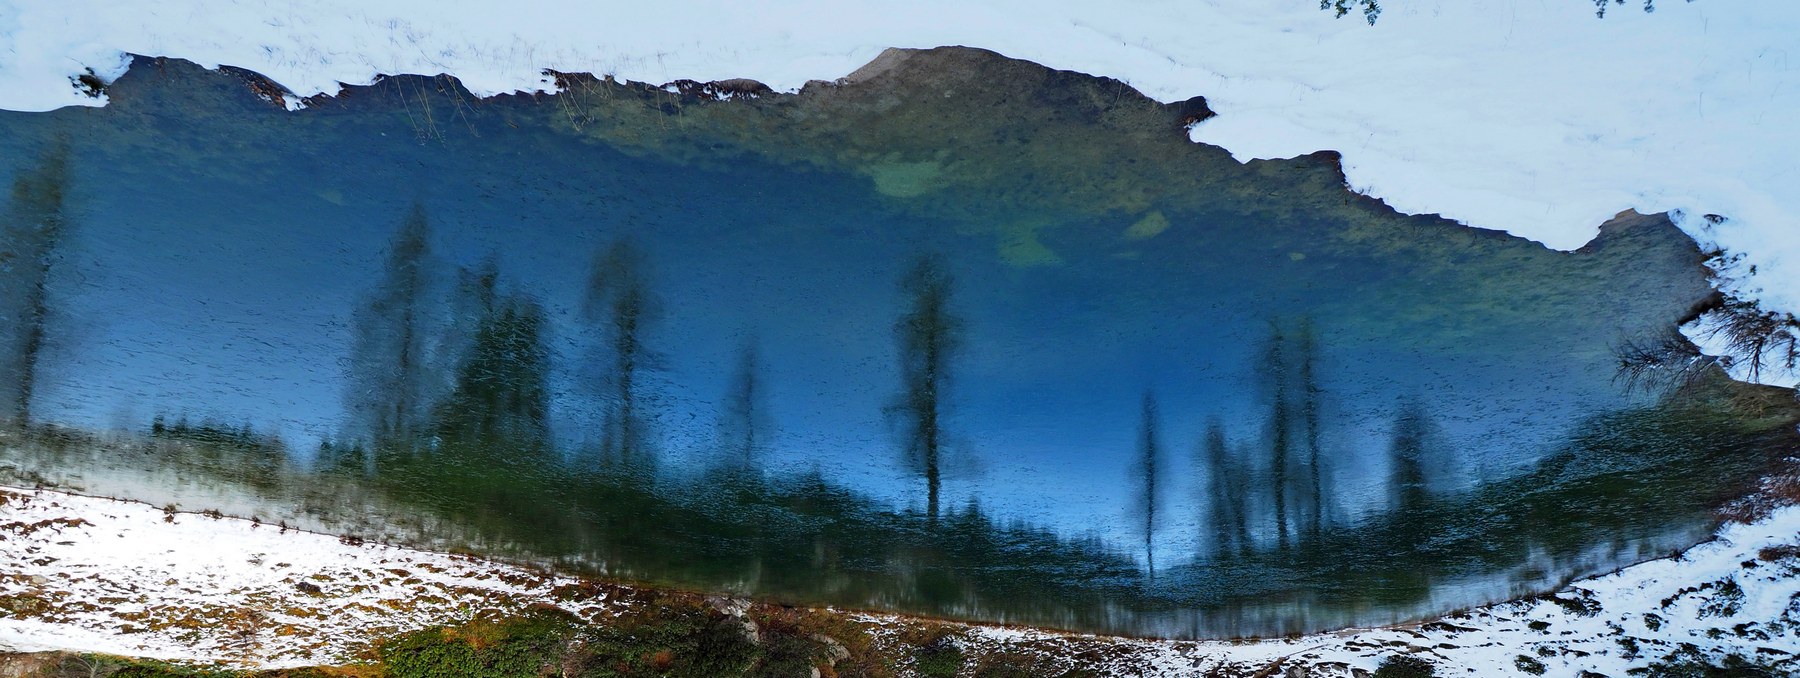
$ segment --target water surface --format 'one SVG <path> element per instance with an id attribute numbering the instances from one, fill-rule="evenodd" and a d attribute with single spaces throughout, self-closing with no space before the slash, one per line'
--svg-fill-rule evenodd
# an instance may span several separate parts
<path id="1" fill-rule="evenodd" d="M 1211 114 L 1200 99 L 1163 106 L 1112 80 L 1056 71 L 970 49 L 891 54 L 843 82 L 781 96 L 747 83 L 653 87 L 559 74 L 563 93 L 475 100 L 448 77 L 398 76 L 282 111 L 279 86 L 246 73 L 140 58 L 102 108 L 0 116 L 0 177 L 13 185 L 4 244 L 6 454 L 14 474 L 157 498 L 221 483 L 257 497 L 243 511 L 294 512 L 347 531 L 350 517 L 430 517 L 396 533 L 642 581 L 824 603 L 1129 633 L 1211 635 L 1283 632 L 1414 617 L 1513 595 L 1690 543 L 1710 529 L 1713 511 L 1792 445 L 1792 395 L 1709 379 L 1689 388 L 1623 388 L 1617 348 L 1667 334 L 1710 295 L 1700 251 L 1662 216 L 1622 215 L 1577 253 L 1391 209 L 1346 189 L 1332 154 L 1240 165 L 1220 149 L 1188 142 L 1183 131 Z M 58 204 L 67 222 L 48 229 L 42 216 Z"/>

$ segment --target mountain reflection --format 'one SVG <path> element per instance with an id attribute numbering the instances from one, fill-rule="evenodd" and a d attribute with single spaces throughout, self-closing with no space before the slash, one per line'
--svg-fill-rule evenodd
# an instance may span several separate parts
<path id="1" fill-rule="evenodd" d="M 1293 177 L 1192 150 L 1205 172 L 1268 189 L 1191 195 L 1159 183 L 1057 225 L 1024 195 L 1121 166 L 1113 154 L 1074 155 L 1070 176 L 999 173 L 936 192 L 923 162 L 871 161 L 810 121 L 780 127 L 855 168 L 720 151 L 733 129 L 685 123 L 660 96 L 618 84 L 599 125 L 648 115 L 627 142 L 568 129 L 570 99 L 501 98 L 468 110 L 464 126 L 414 135 L 385 83 L 300 112 L 260 111 L 226 95 L 230 76 L 173 66 L 151 80 L 141 65 L 116 85 L 108 109 L 0 116 L 12 139 L 0 168 L 11 181 L 0 250 L 0 396 L 6 401 L 0 470 L 14 482 L 48 482 L 160 501 L 248 497 L 241 510 L 351 533 L 465 548 L 641 581 L 829 604 L 1134 633 L 1198 636 L 1279 633 L 1418 616 L 1519 593 L 1692 540 L 1794 440 L 1792 393 L 1734 383 L 1701 360 L 1663 388 L 1646 388 L 1630 366 L 1690 354 L 1669 330 L 1707 291 L 1695 246 L 1657 218 L 1618 221 L 1590 249 L 1571 254 L 1365 206 L 1293 188 Z M 151 132 L 203 122 L 241 146 Z M 690 106 L 753 115 L 763 103 L 685 101 Z M 1031 149 L 966 162 L 1043 162 Z M 1117 131 L 1100 125 L 1086 142 L 1104 150 Z M 931 125 L 977 125 L 992 109 Z"/>

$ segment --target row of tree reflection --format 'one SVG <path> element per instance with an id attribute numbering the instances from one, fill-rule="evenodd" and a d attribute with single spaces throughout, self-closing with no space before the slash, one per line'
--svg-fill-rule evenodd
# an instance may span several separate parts
<path id="1" fill-rule="evenodd" d="M 477 267 L 458 269 L 447 294 L 435 293 L 427 215 L 416 205 L 393 244 L 380 286 L 353 320 L 355 340 L 348 379 L 349 429 L 322 447 L 318 464 L 336 472 L 381 476 L 413 469 L 474 461 L 476 466 L 552 467 L 631 478 L 639 484 L 654 484 L 659 464 L 659 441 L 654 433 L 658 398 L 645 375 L 658 369 L 659 353 L 648 340 L 665 308 L 652 286 L 647 259 L 629 239 L 610 243 L 595 258 L 581 318 L 601 340 L 591 363 L 600 368 L 586 397 L 599 403 L 599 427 L 593 442 L 558 451 L 551 432 L 549 323 L 544 308 L 527 294 L 506 290 L 497 264 L 491 259 Z M 938 517 L 941 482 L 940 400 L 959 341 L 959 320 L 950 309 L 951 279 L 931 258 L 922 258 L 902 285 L 910 309 L 895 322 L 904 381 L 889 413 L 904 439 L 905 456 L 927 487 L 927 519 Z M 754 339 L 749 339 L 737 355 L 737 370 L 719 413 L 717 450 L 723 464 L 740 470 L 754 468 L 764 441 L 759 384 L 764 378 Z"/>
<path id="2" fill-rule="evenodd" d="M 658 295 L 652 254 L 625 238 L 595 252 L 578 318 L 556 322 L 540 301 L 510 282 L 495 258 L 470 266 L 449 265 L 432 250 L 431 216 L 416 205 L 391 241 L 379 282 L 353 314 L 344 429 L 309 455 L 250 427 L 159 415 L 142 436 L 115 445 L 121 458 L 196 468 L 276 500 L 366 489 L 392 505 L 444 517 L 495 552 L 552 560 L 625 578 L 818 602 L 1119 631 L 1182 635 L 1285 632 L 1413 614 L 1431 604 L 1434 583 L 1537 587 L 1558 576 L 1557 561 L 1588 556 L 1596 543 L 1622 549 L 1699 518 L 1750 480 L 1793 436 L 1792 397 L 1730 383 L 1717 373 L 1686 379 L 1649 405 L 1588 418 L 1557 451 L 1527 470 L 1471 485 L 1446 479 L 1452 458 L 1425 399 L 1407 398 L 1389 408 L 1383 497 L 1343 497 L 1332 488 L 1328 412 L 1319 328 L 1304 316 L 1271 321 L 1254 366 L 1256 424 L 1232 428 L 1214 412 L 1164 412 L 1154 392 L 1143 393 L 1137 449 L 1108 451 L 1136 481 L 1137 545 L 1110 535 L 1072 534 L 988 515 L 975 499 L 958 508 L 941 506 L 952 396 L 974 319 L 959 308 L 956 278 L 938 258 L 922 256 L 896 284 L 891 329 L 898 378 L 885 413 L 899 455 L 916 480 L 924 510 L 897 509 L 831 480 L 825 470 L 781 476 L 758 470 L 772 442 L 766 383 L 773 377 L 751 338 L 729 359 L 735 375 L 719 402 L 709 468 L 671 473 L 663 417 L 671 397 L 652 378 L 678 342 L 660 340 L 658 324 L 684 307 Z M 5 256 L 7 451 L 18 459 L 101 445 L 96 437 L 35 422 L 33 388 L 54 300 L 47 285 L 65 229 L 66 149 L 19 177 L 7 215 Z M 581 393 L 553 392 L 551 334 L 561 329 L 596 337 L 576 373 L 588 375 Z M 596 424 L 579 436 L 557 435 L 553 414 L 558 400 L 591 403 Z M 1166 440 L 1165 418 L 1208 420 L 1198 440 Z M 1192 492 L 1199 515 L 1170 519 L 1171 496 Z M 1169 530 L 1193 530 L 1186 552 L 1158 553 Z M 1180 450 L 1191 450 L 1193 474 L 1171 478 L 1169 459 Z M 1348 515 L 1334 508 L 1361 503 L 1375 509 Z"/>

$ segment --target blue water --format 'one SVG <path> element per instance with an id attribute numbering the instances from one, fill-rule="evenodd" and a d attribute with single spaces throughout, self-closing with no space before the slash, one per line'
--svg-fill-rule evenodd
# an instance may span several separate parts
<path id="1" fill-rule="evenodd" d="M 1062 175 L 1008 174 L 917 199 L 886 192 L 854 163 L 795 162 L 700 126 L 642 129 L 666 144 L 615 143 L 558 124 L 558 102 L 517 98 L 470 105 L 401 78 L 290 114 L 253 98 L 236 77 L 142 59 L 113 89 L 107 108 L 0 116 L 0 182 L 26 175 L 59 134 L 70 139 L 69 229 L 48 279 L 52 307 L 32 409 L 37 422 L 89 430 L 147 431 L 153 417 L 251 430 L 284 443 L 300 466 L 315 462 L 321 442 L 352 444 L 370 437 L 352 414 L 351 374 L 386 368 L 379 356 L 355 356 L 356 314 L 380 289 L 387 253 L 415 204 L 429 219 L 422 324 L 447 337 L 479 320 L 454 303 L 459 276 L 493 262 L 500 293 L 534 301 L 545 310 L 549 425 L 557 458 L 576 459 L 599 444 L 610 391 L 604 334 L 585 306 L 596 257 L 618 241 L 638 249 L 655 312 L 640 334 L 648 356 L 637 387 L 660 477 L 696 479 L 734 455 L 728 413 L 744 346 L 757 348 L 757 472 L 774 479 L 811 472 L 895 512 L 925 510 L 923 479 L 905 461 L 894 406 L 903 382 L 895 323 L 911 301 L 899 282 L 923 258 L 953 279 L 948 310 L 961 324 L 941 397 L 943 506 L 1098 540 L 1147 569 L 1139 477 L 1145 393 L 1155 394 L 1161 484 L 1149 549 L 1164 568 L 1197 567 L 1214 559 L 1202 441 L 1208 420 L 1221 421 L 1247 484 L 1268 483 L 1272 407 L 1278 391 L 1300 399 L 1291 362 L 1279 378 L 1265 364 L 1270 338 L 1282 332 L 1292 362 L 1303 325 L 1314 331 L 1316 431 L 1327 526 L 1345 529 L 1390 515 L 1397 422 L 1405 403 L 1423 403 L 1430 434 L 1423 461 L 1431 497 L 1456 497 L 1532 471 L 1595 419 L 1664 402 L 1616 383 L 1615 345 L 1666 330 L 1707 292 L 1695 249 L 1667 224 L 1636 227 L 1592 253 L 1554 253 L 1527 241 L 1367 207 L 1353 214 L 1317 208 L 1319 195 L 1282 195 L 1285 179 L 1268 179 L 1270 195 L 1192 195 L 1174 177 L 1144 209 L 1054 214 L 1017 197 L 1108 170 L 1069 159 Z M 1253 542 L 1275 544 L 1269 492 L 1251 490 Z M 446 338 L 426 371 L 446 393 L 463 358 Z M 768 145 L 815 144 L 818 158 L 841 157 L 826 136 L 799 129 Z M 1642 524 L 1644 538 L 1690 533 L 1699 518 Z M 1005 616 L 980 607 L 901 604 L 896 607 L 970 616 Z M 1226 158 L 1209 169 L 1252 185 L 1259 180 Z M 1077 625 L 1144 631 L 1124 616 Z M 438 124 L 420 126 L 419 106 L 435 100 Z M 1296 441 L 1293 474 L 1313 473 Z M 1104 148 L 1112 131 L 1096 124 L 1091 144 Z M 1041 224 L 1022 249 L 1018 224 Z M 1148 631 L 1206 633 L 1201 624 Z"/>

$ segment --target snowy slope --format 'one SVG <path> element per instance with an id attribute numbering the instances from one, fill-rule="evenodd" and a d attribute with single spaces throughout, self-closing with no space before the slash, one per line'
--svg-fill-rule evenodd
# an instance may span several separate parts
<path id="1" fill-rule="evenodd" d="M 556 605 L 591 621 L 629 597 L 620 586 L 596 585 L 470 558 L 352 542 L 239 519 L 167 512 L 147 505 L 44 491 L 0 490 L 0 650 L 68 649 L 268 667 L 329 663 L 354 658 L 380 636 L 430 625 L 463 621 L 484 608 L 517 612 L 534 605 Z M 1203 642 L 1130 640 L 977 625 L 964 628 L 960 642 L 974 656 L 1001 650 L 1037 655 L 1066 664 L 1079 653 L 1102 658 L 1095 668 L 1109 675 L 1192 676 L 1223 668 L 1247 675 L 1278 660 L 1319 669 L 1314 675 L 1348 675 L 1352 668 L 1373 669 L 1383 657 L 1409 652 L 1439 665 L 1439 675 L 1513 675 L 1520 655 L 1543 664 L 1550 676 L 1572 676 L 1583 670 L 1618 676 L 1690 644 L 1695 655 L 1756 654 L 1776 661 L 1800 655 L 1800 508 L 1785 508 L 1749 525 L 1736 524 L 1678 558 L 1653 561 L 1574 584 L 1550 598 L 1480 608 L 1432 623 L 1257 642 Z M 896 637 L 911 622 L 899 616 L 855 614 L 878 637 Z"/>
<path id="2" fill-rule="evenodd" d="M 383 547 L 244 520 L 164 511 L 144 504 L 53 493 L 0 490 L 0 611 L 0 644 L 19 650 L 68 649 L 172 659 L 221 660 L 244 665 L 305 665 L 352 656 L 377 636 L 468 617 L 476 607 L 515 611 L 553 597 L 554 590 L 575 580 L 464 557 Z M 604 598 L 572 611 L 594 614 Z"/>

